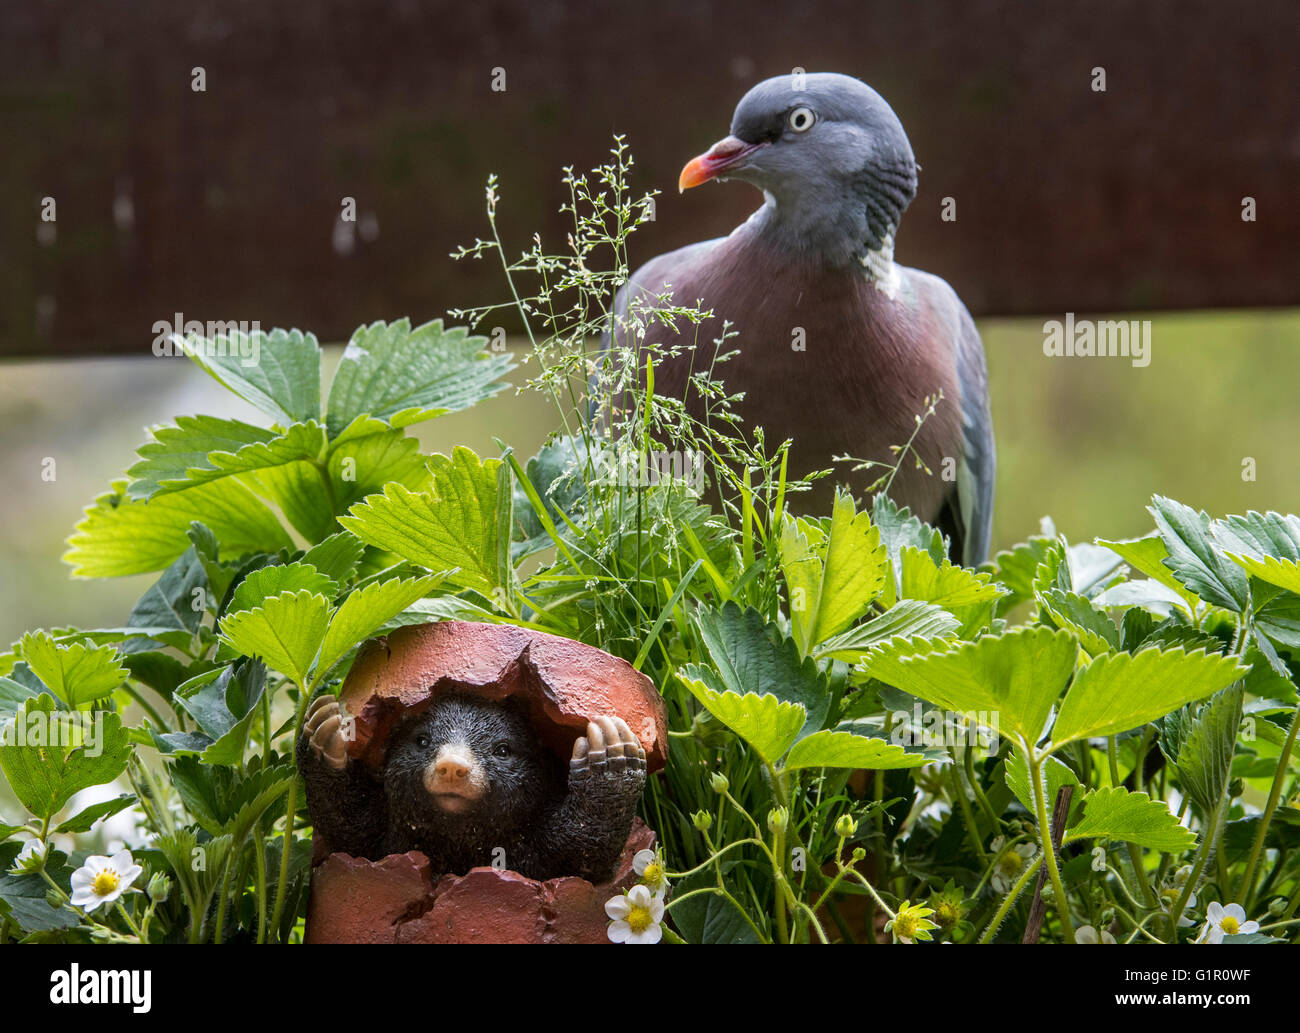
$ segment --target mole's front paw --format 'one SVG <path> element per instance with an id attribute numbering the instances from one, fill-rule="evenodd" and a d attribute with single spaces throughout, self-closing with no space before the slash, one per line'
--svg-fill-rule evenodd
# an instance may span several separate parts
<path id="1" fill-rule="evenodd" d="M 638 739 L 623 720 L 616 717 L 600 716 L 589 720 L 586 736 L 576 739 L 570 763 L 570 784 L 592 786 L 601 785 L 617 793 L 639 796 L 646 780 L 646 753 Z"/>
<path id="2" fill-rule="evenodd" d="M 319 697 L 311 703 L 305 717 L 302 734 L 307 740 L 311 756 L 317 761 L 336 771 L 342 771 L 347 763 L 345 728 L 345 714 L 336 697 L 327 694 Z"/>

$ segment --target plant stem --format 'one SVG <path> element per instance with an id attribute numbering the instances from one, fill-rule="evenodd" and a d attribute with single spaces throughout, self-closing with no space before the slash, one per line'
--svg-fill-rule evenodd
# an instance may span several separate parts
<path id="1" fill-rule="evenodd" d="M 987 857 L 976 826 L 973 812 L 967 797 L 962 777 L 962 765 L 958 762 L 954 748 L 950 751 L 953 761 L 951 768 L 951 790 L 958 803 L 972 848 L 982 864 L 987 863 Z M 966 745 L 965 750 L 969 751 L 970 747 Z"/>
<path id="2" fill-rule="evenodd" d="M 1253 842 L 1246 869 L 1235 899 L 1245 908 L 1248 903 L 1248 898 L 1252 895 L 1258 866 L 1262 856 L 1268 828 L 1279 802 L 1283 783 L 1288 774 L 1290 761 L 1300 724 L 1300 706 L 1296 707 L 1284 745 L 1279 757 L 1266 806 Z"/>
<path id="3" fill-rule="evenodd" d="M 854 868 L 849 866 L 844 869 L 846 874 L 861 883 L 871 896 L 877 906 L 887 914 L 890 920 L 896 919 L 897 915 L 883 900 L 879 895 L 872 884 L 859 872 Z"/>
<path id="4" fill-rule="evenodd" d="M 1000 823 L 982 787 L 974 766 L 974 747 L 968 743 L 963 749 L 963 763 L 967 777 L 980 808 L 989 820 L 992 829 L 995 834 L 1000 830 Z"/>
<path id="5" fill-rule="evenodd" d="M 783 825 L 773 830 L 773 864 L 775 884 L 774 891 L 774 914 L 777 938 L 783 944 L 789 943 L 788 919 L 787 921 L 784 869 L 785 829 Z"/>
<path id="6" fill-rule="evenodd" d="M 267 876 L 267 871 L 261 819 L 255 825 L 253 849 L 256 867 L 256 887 L 258 911 L 258 925 L 257 944 L 265 943 L 267 928 L 267 888 L 266 884 Z"/>
<path id="7" fill-rule="evenodd" d="M 1146 907 L 1152 909 L 1158 907 L 1158 901 L 1149 882 L 1140 850 L 1136 844 L 1129 842 L 1126 846 L 1129 859 L 1135 874 L 1135 879 L 1141 891 Z M 1112 786 L 1118 788 L 1121 784 L 1119 776 L 1116 736 L 1111 735 L 1107 740 L 1107 752 Z M 1141 791 L 1141 774 L 1144 758 L 1139 752 L 1135 783 L 1136 790 Z"/>
<path id="8" fill-rule="evenodd" d="M 157 823 L 162 829 L 164 834 L 170 836 L 175 834 L 175 825 L 172 816 L 161 795 L 160 785 L 150 772 L 147 763 L 143 760 L 137 758 L 137 763 L 132 766 L 132 771 L 137 771 L 148 788 L 148 794 L 154 805 L 153 810 Z"/>
<path id="9" fill-rule="evenodd" d="M 172 729 L 172 725 L 165 721 L 154 707 L 147 699 L 139 689 L 133 688 L 129 679 L 121 687 L 132 699 L 136 703 L 152 718 L 161 730 L 167 731 Z"/>
<path id="10" fill-rule="evenodd" d="M 1028 760 L 1040 841 L 1056 901 L 1057 910 L 1066 943 L 1075 943 L 1074 929 L 1069 908 L 1069 902 L 1062 883 L 1045 802 L 1045 787 L 1043 783 L 1042 759 L 1036 756 L 1032 746 L 1025 742 L 1026 756 Z"/>
<path id="11" fill-rule="evenodd" d="M 836 851 L 836 861 L 840 870 L 837 874 L 828 884 L 823 892 L 812 905 L 813 911 L 819 910 L 828 899 L 833 891 L 844 878 L 847 872 L 841 861 L 844 839 L 840 838 Z"/>
<path id="12" fill-rule="evenodd" d="M 295 777 L 290 784 L 287 797 L 285 825 L 282 843 L 282 853 L 277 884 L 275 903 L 270 924 L 272 929 L 278 929 L 285 902 L 292 838 L 297 806 L 297 792 L 299 779 Z M 299 685 L 300 699 L 297 709 L 293 735 L 291 743 L 296 744 L 301 731 L 306 709 L 311 695 L 305 685 Z"/>
<path id="13" fill-rule="evenodd" d="M 140 941 L 141 943 L 145 943 L 140 929 L 125 908 L 120 897 L 116 903 L 117 910 L 128 926 Z"/>
<path id="14" fill-rule="evenodd" d="M 1158 915 L 1154 912 L 1140 921 L 1130 912 L 1117 902 L 1113 902 L 1116 912 L 1127 920 L 1133 927 L 1133 935 L 1127 943 L 1140 934 L 1154 943 L 1161 944 L 1165 943 L 1145 928 L 1145 923 Z"/>
<path id="15" fill-rule="evenodd" d="M 1193 869 L 1186 882 L 1175 906 L 1169 917 L 1170 936 L 1169 943 L 1177 943 L 1177 930 L 1188 902 L 1202 875 L 1211 850 L 1218 837 L 1225 807 L 1222 800 L 1216 807 L 1208 828 L 1204 835 L 1194 863 Z"/>
<path id="16" fill-rule="evenodd" d="M 885 816 L 880 804 L 885 802 L 885 773 L 881 771 L 871 772 L 871 799 L 875 806 L 874 818 L 876 825 L 876 834 L 880 839 L 883 846 L 885 835 Z M 885 715 L 885 724 L 884 733 L 885 743 L 894 741 L 889 733 L 893 732 L 893 711 L 886 710 Z"/>
<path id="17" fill-rule="evenodd" d="M 989 943 L 1005 920 L 1006 916 L 1021 894 L 1031 878 L 1037 874 L 1042 864 L 1044 855 L 1041 854 L 1030 863 L 1009 892 L 982 935 L 979 942 L 983 944 Z"/>
<path id="18" fill-rule="evenodd" d="M 1107 865 L 1107 871 L 1115 877 L 1115 882 L 1118 885 L 1124 896 L 1135 909 L 1139 909 L 1144 906 L 1134 898 L 1126 883 L 1121 869 L 1117 866 Z M 1114 903 L 1119 903 L 1114 898 L 1114 894 L 1109 894 L 1110 898 Z"/>
<path id="19" fill-rule="evenodd" d="M 712 865 L 730 850 L 746 845 L 758 845 L 766 851 L 766 845 L 760 840 L 751 837 L 743 839 L 736 840 L 713 852 L 708 859 L 692 868 L 681 872 L 666 872 L 665 877 L 672 879 L 681 879 L 686 878 Z M 709 843 L 710 851 L 713 844 Z"/>
<path id="20" fill-rule="evenodd" d="M 1266 924 L 1261 926 L 1259 931 L 1262 933 L 1271 930 L 1285 928 L 1293 925 L 1300 924 L 1300 920 L 1290 920 L 1288 921 L 1280 921 Z"/>
<path id="21" fill-rule="evenodd" d="M 1300 908 L 1300 882 L 1296 888 L 1287 907 L 1282 916 L 1283 920 L 1288 920 L 1292 919 Z"/>
<path id="22" fill-rule="evenodd" d="M 225 913 L 226 909 L 231 871 L 234 864 L 234 857 L 235 849 L 232 845 L 232 849 L 227 858 L 224 866 L 217 905 L 214 934 L 214 943 L 219 944 L 223 943 Z"/>

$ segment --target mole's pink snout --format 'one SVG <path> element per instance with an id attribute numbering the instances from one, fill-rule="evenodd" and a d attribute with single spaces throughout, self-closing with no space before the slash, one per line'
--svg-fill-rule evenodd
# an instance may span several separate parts
<path id="1" fill-rule="evenodd" d="M 456 757 L 449 757 L 435 764 L 435 782 L 454 782 L 467 778 L 470 771 L 470 763 L 464 759 Z"/>
<path id="2" fill-rule="evenodd" d="M 425 769 L 424 778 L 425 787 L 433 796 L 438 806 L 444 810 L 456 812 L 483 796 L 486 789 L 486 780 L 481 767 L 473 753 L 468 747 L 460 744 L 449 744 L 441 747 L 433 760 Z"/>

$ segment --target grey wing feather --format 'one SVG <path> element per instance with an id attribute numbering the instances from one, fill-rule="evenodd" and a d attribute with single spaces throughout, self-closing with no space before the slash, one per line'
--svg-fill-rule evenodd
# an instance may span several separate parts
<path id="1" fill-rule="evenodd" d="M 960 327 L 956 342 L 957 371 L 962 391 L 961 406 L 964 453 L 957 470 L 957 514 L 964 532 L 962 560 L 965 565 L 974 566 L 987 560 L 991 537 L 996 460 L 985 354 L 978 332 L 970 315 L 959 301 Z"/>

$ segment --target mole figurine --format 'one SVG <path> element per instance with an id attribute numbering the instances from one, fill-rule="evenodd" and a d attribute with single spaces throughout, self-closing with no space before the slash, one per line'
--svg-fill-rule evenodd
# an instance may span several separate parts
<path id="1" fill-rule="evenodd" d="M 474 695 L 449 693 L 435 697 L 427 706 L 406 716 L 393 728 L 379 772 L 348 756 L 339 699 L 326 694 L 311 702 L 297 746 L 297 763 L 306 783 L 308 808 L 314 825 L 332 849 L 372 860 L 417 849 L 429 858 L 435 879 L 442 874 L 463 875 L 476 866 L 506 867 L 534 880 L 576 875 L 598 884 L 614 876 L 646 779 L 646 751 L 624 721 L 616 717 L 594 716 L 574 745 L 568 768 L 539 742 L 522 705 L 511 698 L 497 701 Z"/>

